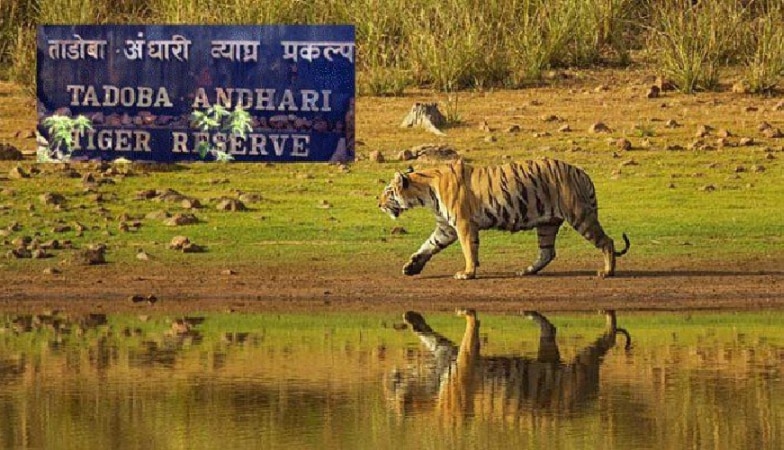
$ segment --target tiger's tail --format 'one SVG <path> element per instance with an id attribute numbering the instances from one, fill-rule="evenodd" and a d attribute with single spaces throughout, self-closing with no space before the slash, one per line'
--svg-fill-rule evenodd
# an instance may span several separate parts
<path id="1" fill-rule="evenodd" d="M 614 251 L 614 255 L 617 257 L 621 257 L 627 253 L 630 247 L 630 241 L 626 233 L 622 233 L 622 237 L 624 241 L 625 245 L 624 249 L 620 251 Z"/>

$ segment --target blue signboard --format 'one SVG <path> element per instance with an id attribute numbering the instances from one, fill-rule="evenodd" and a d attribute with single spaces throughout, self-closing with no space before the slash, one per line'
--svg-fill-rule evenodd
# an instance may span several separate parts
<path id="1" fill-rule="evenodd" d="M 281 26 L 79 25 L 75 26 L 39 26 L 37 41 L 37 86 L 39 131 L 46 136 L 42 121 L 51 115 L 72 116 L 83 115 L 92 121 L 92 128 L 75 133 L 73 158 L 112 160 L 118 158 L 169 162 L 200 159 L 199 144 L 205 142 L 224 151 L 239 161 L 352 161 L 354 154 L 355 36 L 354 26 Z M 216 105 L 230 111 L 244 110 L 249 113 L 252 129 L 239 135 L 213 126 L 206 130 L 195 127 L 192 119 L 195 111 L 207 111 Z"/>

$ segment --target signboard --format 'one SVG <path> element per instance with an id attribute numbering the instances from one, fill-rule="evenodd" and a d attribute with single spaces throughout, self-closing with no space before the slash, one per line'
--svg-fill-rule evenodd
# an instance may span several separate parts
<path id="1" fill-rule="evenodd" d="M 239 161 L 351 161 L 354 156 L 355 36 L 354 26 L 277 26 L 79 25 L 75 26 L 39 26 L 37 41 L 37 92 L 39 121 L 56 114 L 74 117 L 84 115 L 92 121 L 92 128 L 75 133 L 73 159 L 114 159 L 147 160 L 167 162 L 200 159 L 199 142 L 219 147 Z M 217 105 L 231 112 L 242 109 L 250 113 L 252 128 L 242 136 L 213 127 L 205 131 L 194 126 L 192 118 L 193 111 L 205 111 Z M 45 136 L 47 130 L 39 123 L 39 131 Z"/>

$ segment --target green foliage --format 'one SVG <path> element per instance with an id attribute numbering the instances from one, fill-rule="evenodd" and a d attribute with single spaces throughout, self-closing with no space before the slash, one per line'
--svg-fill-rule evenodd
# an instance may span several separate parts
<path id="1" fill-rule="evenodd" d="M 745 3 L 737 0 L 710 2 L 701 2 L 696 7 L 691 0 L 669 0 L 662 2 L 651 2 L 651 9 L 653 13 L 649 45 L 664 74 L 671 78 L 682 92 L 692 93 L 699 89 L 713 89 L 718 85 L 720 68 L 724 62 L 736 54 L 736 44 L 748 16 Z"/>
<path id="2" fill-rule="evenodd" d="M 48 138 L 48 146 L 41 145 L 38 149 L 37 156 L 39 162 L 66 161 L 70 160 L 74 145 L 74 138 L 85 131 L 92 128 L 92 123 L 87 117 L 80 115 L 75 118 L 59 115 L 54 115 L 46 118 L 42 121 L 42 125 L 47 128 Z"/>
<path id="3" fill-rule="evenodd" d="M 207 132 L 221 131 L 233 136 L 238 136 L 244 138 L 248 133 L 252 131 L 252 116 L 240 106 L 236 106 L 234 111 L 230 111 L 221 105 L 214 105 L 209 107 L 206 111 L 194 111 L 191 116 L 191 122 L 195 127 Z M 234 160 L 233 156 L 226 152 L 225 141 L 216 141 L 212 144 L 206 141 L 200 141 L 198 145 L 197 149 L 201 159 L 205 159 L 208 154 L 213 156 L 216 162 L 228 162 Z"/>
<path id="4" fill-rule="evenodd" d="M 760 2 L 763 13 L 751 22 L 748 28 L 747 49 L 744 53 L 746 61 L 744 75 L 750 86 L 752 92 L 770 94 L 784 75 L 784 26 L 784 4 L 777 0 L 764 0 Z"/>

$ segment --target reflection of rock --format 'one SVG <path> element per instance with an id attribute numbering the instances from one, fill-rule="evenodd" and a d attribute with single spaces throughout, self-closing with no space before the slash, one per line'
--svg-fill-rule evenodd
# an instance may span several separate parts
<path id="1" fill-rule="evenodd" d="M 537 312 L 526 312 L 525 316 L 535 322 L 541 329 L 537 357 L 509 356 L 481 356 L 480 323 L 474 310 L 459 310 L 458 314 L 466 317 L 466 327 L 462 342 L 458 345 L 432 329 L 421 314 L 411 311 L 404 314 L 405 321 L 430 353 L 430 358 L 417 359 L 410 372 L 395 369 L 386 386 L 388 396 L 398 413 L 406 414 L 435 405 L 437 410 L 444 418 L 458 419 L 480 416 L 490 419 L 516 419 L 525 414 L 540 410 L 556 412 L 572 412 L 596 397 L 599 389 L 599 371 L 603 358 L 616 343 L 616 335 L 620 333 L 626 336 L 626 349 L 630 347 L 630 335 L 617 325 L 614 311 L 607 311 L 605 332 L 568 362 L 562 360 L 556 339 L 556 328 L 543 316 Z"/>

